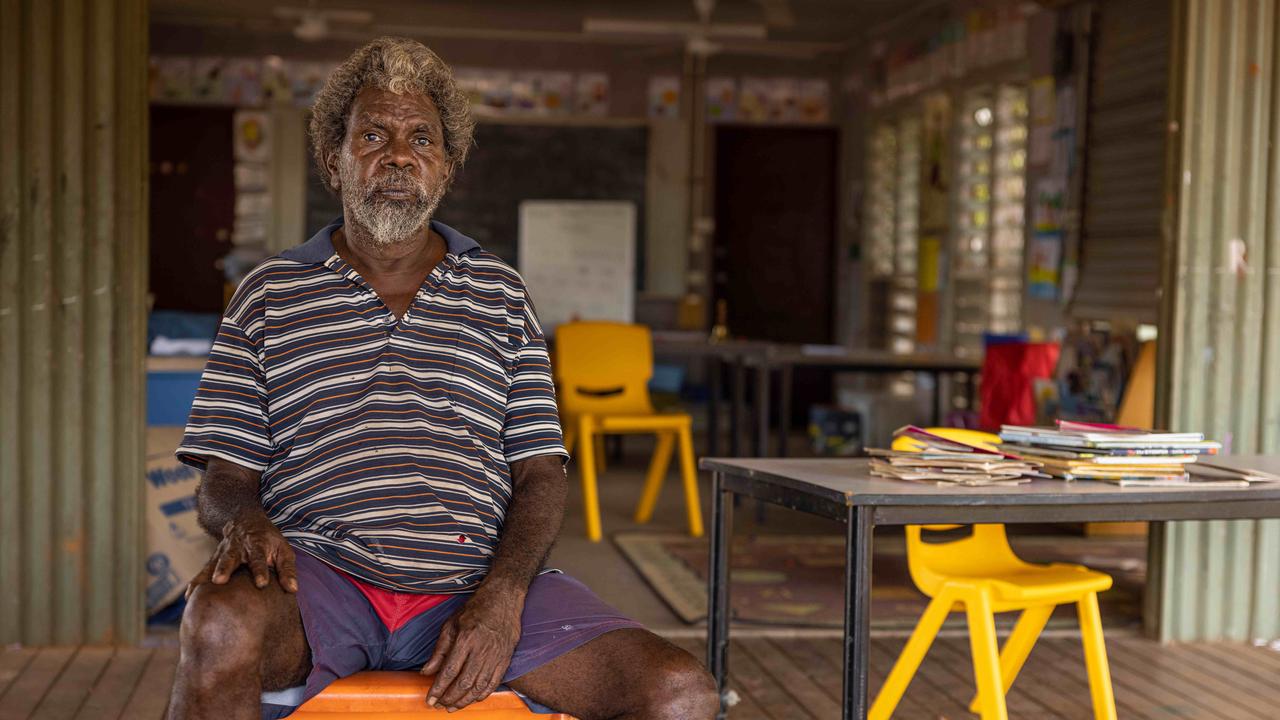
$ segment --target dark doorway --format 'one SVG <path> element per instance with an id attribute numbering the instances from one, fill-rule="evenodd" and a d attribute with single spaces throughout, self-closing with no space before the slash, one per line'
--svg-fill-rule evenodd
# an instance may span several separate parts
<path id="1" fill-rule="evenodd" d="M 155 309 L 213 313 L 222 313 L 224 302 L 224 276 L 217 264 L 230 250 L 235 208 L 233 157 L 233 108 L 153 106 L 150 115 L 150 286 Z"/>
<path id="2" fill-rule="evenodd" d="M 832 128 L 724 126 L 717 128 L 715 138 L 715 219 L 713 300 L 726 300 L 729 331 L 734 335 L 763 340 L 799 343 L 830 343 L 832 338 L 833 255 L 835 242 L 838 131 Z"/>

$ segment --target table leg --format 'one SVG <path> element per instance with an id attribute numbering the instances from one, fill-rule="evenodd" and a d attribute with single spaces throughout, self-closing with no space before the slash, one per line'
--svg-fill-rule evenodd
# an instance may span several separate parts
<path id="1" fill-rule="evenodd" d="M 756 415 L 756 420 L 753 439 L 753 452 L 756 457 L 771 457 L 770 440 L 770 401 L 773 371 L 770 365 L 762 361 L 756 368 L 756 378 L 754 408 Z M 755 506 L 755 522 L 760 525 L 766 524 L 766 502 L 758 499 Z"/>
<path id="2" fill-rule="evenodd" d="M 873 508 L 866 506 L 853 506 L 848 509 L 846 533 L 845 612 L 845 650 L 843 684 L 843 720 L 866 719 L 869 708 L 868 697 L 868 676 L 869 664 L 871 584 Z"/>
<path id="3" fill-rule="evenodd" d="M 728 708 L 726 702 L 728 663 L 730 608 L 729 603 L 729 547 L 732 529 L 732 503 L 728 501 L 732 492 L 723 489 L 723 474 L 716 471 L 713 475 L 713 484 L 708 596 L 708 640 L 707 663 L 720 691 L 721 705 L 717 718 L 723 720 Z"/>
<path id="4" fill-rule="evenodd" d="M 779 370 L 779 408 L 778 457 L 787 457 L 788 453 L 787 449 L 789 437 L 789 424 L 791 412 L 792 390 L 792 366 L 784 363 Z"/>
<path id="5" fill-rule="evenodd" d="M 942 373 L 938 372 L 933 372 L 933 427 L 935 428 L 942 424 Z"/>
<path id="6" fill-rule="evenodd" d="M 745 397 L 746 371 L 745 365 L 741 357 L 736 357 L 733 361 L 732 393 L 729 425 L 730 439 L 730 457 L 741 457 L 741 424 L 744 413 Z"/>
<path id="7" fill-rule="evenodd" d="M 754 410 L 756 414 L 756 418 L 753 450 L 755 457 L 769 457 L 771 453 L 769 445 L 770 425 L 770 393 L 772 381 L 772 367 L 762 362 L 756 369 L 757 380 L 755 388 Z"/>
<path id="8" fill-rule="evenodd" d="M 707 367 L 709 388 L 708 411 L 706 426 L 707 438 L 706 445 L 708 457 L 717 457 L 719 446 L 719 417 L 720 397 L 722 390 L 722 359 L 717 355 L 708 356 Z"/>

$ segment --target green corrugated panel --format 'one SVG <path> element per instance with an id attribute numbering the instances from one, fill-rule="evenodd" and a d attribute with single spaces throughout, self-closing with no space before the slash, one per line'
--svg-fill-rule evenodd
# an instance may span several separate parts
<path id="1" fill-rule="evenodd" d="M 1202 430 L 1223 440 L 1237 453 L 1280 452 L 1280 291 L 1280 94 L 1277 84 L 1277 0 L 1186 0 L 1177 4 L 1184 35 L 1177 44 L 1183 57 L 1175 58 L 1174 95 L 1179 98 L 1177 164 L 1170 168 L 1177 187 L 1174 248 L 1166 297 L 1173 307 L 1161 337 L 1171 358 L 1160 386 L 1170 393 L 1164 425 Z M 1164 533 L 1160 636 L 1166 640 L 1275 638 L 1280 629 L 1280 521 L 1214 522 L 1169 524 Z M 1247 250 L 1244 267 L 1232 261 L 1239 241 Z"/>
<path id="2" fill-rule="evenodd" d="M 0 497 L 9 500 L 0 502 L 0 587 L 8 589 L 20 587 L 22 554 L 20 541 L 22 509 L 19 499 L 21 413 L 16 399 L 20 397 L 21 382 L 18 344 L 14 340 L 20 333 L 20 315 L 18 301 L 21 255 L 21 179 L 23 175 L 23 156 L 17 153 L 0 162 Z M 0 148 L 19 148 L 19 103 L 22 75 L 20 56 L 20 24 L 13 19 L 18 17 L 19 0 L 0 0 L 0 16 L 9 19 L 0 24 Z M 19 637 L 21 600 L 18 591 L 0 592 L 0 639 L 11 641 Z"/>
<path id="3" fill-rule="evenodd" d="M 67 0 L 56 4 L 35 0 L 1 0 L 0 141 L 7 150 L 0 174 L 0 588 L 0 643 L 135 642 L 141 638 L 143 617 L 142 526 L 146 245 L 146 0 Z"/>

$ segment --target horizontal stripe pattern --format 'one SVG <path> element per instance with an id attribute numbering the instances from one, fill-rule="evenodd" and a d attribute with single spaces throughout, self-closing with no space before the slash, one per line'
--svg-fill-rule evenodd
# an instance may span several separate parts
<path id="1" fill-rule="evenodd" d="M 444 224 L 431 223 L 449 244 L 449 252 L 428 278 L 399 322 L 365 280 L 333 251 L 331 237 L 340 220 L 321 231 L 307 243 L 261 264 L 244 280 L 228 307 L 201 381 L 178 458 L 202 470 L 213 456 L 262 472 L 261 499 L 267 514 L 293 544 L 376 586 L 396 591 L 446 593 L 469 591 L 483 579 L 494 552 L 512 490 L 510 464 L 533 456 L 565 455 L 545 339 L 521 277 L 505 263 Z"/>

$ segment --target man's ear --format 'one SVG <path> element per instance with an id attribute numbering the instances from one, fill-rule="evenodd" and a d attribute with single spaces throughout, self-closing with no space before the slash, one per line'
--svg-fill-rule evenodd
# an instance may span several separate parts
<path id="1" fill-rule="evenodd" d="M 337 154 L 336 152 L 329 152 L 325 158 L 325 165 L 329 175 L 329 183 L 331 188 L 335 190 L 340 190 L 340 175 Z"/>

